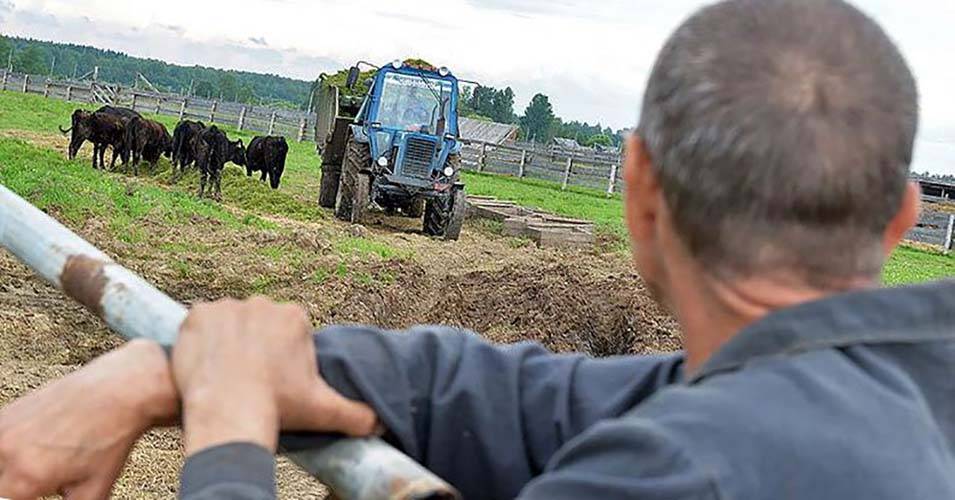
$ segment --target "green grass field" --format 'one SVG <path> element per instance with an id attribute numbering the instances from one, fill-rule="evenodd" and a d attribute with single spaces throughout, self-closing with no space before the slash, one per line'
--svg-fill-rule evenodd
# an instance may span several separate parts
<path id="1" fill-rule="evenodd" d="M 68 126 L 70 115 L 76 104 L 11 92 L 1 92 L 0 98 L 0 182 L 25 195 L 35 204 L 75 221 L 94 215 L 105 219 L 118 237 L 135 242 L 138 223 L 148 214 L 161 216 L 176 224 L 195 216 L 213 219 L 238 230 L 243 227 L 270 228 L 267 216 L 306 221 L 331 218 L 329 212 L 319 209 L 316 202 L 320 175 L 320 163 L 312 144 L 292 142 L 282 189 L 275 192 L 256 180 L 245 179 L 239 168 L 227 167 L 223 181 L 223 189 L 229 205 L 242 210 L 241 214 L 213 202 L 196 199 L 192 191 L 197 183 L 194 173 L 178 186 L 165 186 L 171 175 L 167 161 L 163 160 L 155 183 L 139 179 L 132 195 L 124 177 L 106 176 L 89 168 L 86 160 L 66 161 L 59 152 L 35 143 L 58 135 L 57 125 Z M 562 191 L 553 183 L 474 173 L 465 173 L 469 194 L 490 195 L 567 216 L 594 220 L 601 234 L 614 243 L 608 247 L 623 252 L 627 249 L 620 196 L 607 197 L 601 193 L 580 189 Z M 955 256 L 905 246 L 893 255 L 886 268 L 884 279 L 889 286 L 955 277 Z M 341 252 L 393 256 L 401 253 L 380 243 L 372 247 L 348 241 L 335 243 Z M 253 135 L 224 125 L 231 137 L 242 137 L 247 143 Z M 175 117 L 162 116 L 157 119 L 172 129 L 176 121 Z M 19 137 L 32 133 L 36 141 Z"/>

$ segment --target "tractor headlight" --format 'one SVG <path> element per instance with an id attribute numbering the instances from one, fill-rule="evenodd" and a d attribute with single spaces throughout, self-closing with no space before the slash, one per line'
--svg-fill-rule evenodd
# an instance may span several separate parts
<path id="1" fill-rule="evenodd" d="M 397 59 L 391 63 L 394 69 L 399 69 L 403 66 L 403 62 L 400 60 Z"/>
<path id="2" fill-rule="evenodd" d="M 455 171 L 452 167 L 446 167 L 443 172 L 446 177 L 451 177 L 454 175 Z"/>
<path id="3" fill-rule="evenodd" d="M 389 159 L 385 156 L 380 156 L 382 157 L 378 158 L 377 163 L 380 167 L 385 168 L 387 168 L 389 164 Z"/>
<path id="4" fill-rule="evenodd" d="M 446 77 L 450 75 L 450 70 L 446 67 L 441 67 L 439 70 L 439 75 L 443 77 Z"/>

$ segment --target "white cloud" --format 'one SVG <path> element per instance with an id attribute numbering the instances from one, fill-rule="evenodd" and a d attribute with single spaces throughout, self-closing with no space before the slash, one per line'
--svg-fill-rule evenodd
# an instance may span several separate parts
<path id="1" fill-rule="evenodd" d="M 101 0 L 0 0 L 0 29 L 6 33 L 88 44 L 184 64 L 200 64 L 275 73 L 308 80 L 359 59 L 381 62 L 413 55 L 453 68 L 457 74 L 493 86 L 513 86 L 520 112 L 536 91 L 547 93 L 560 116 L 622 128 L 634 124 L 642 88 L 656 53 L 669 33 L 706 0 L 323 0 L 248 0 L 241 2 L 221 0 L 166 0 L 160 2 Z M 948 63 L 955 49 L 955 3 L 950 0 L 856 0 L 856 4 L 880 21 L 898 42 L 917 75 L 922 95 L 923 125 L 918 157 L 937 171 L 955 172 L 955 151 L 943 143 L 955 143 L 955 65 Z"/>

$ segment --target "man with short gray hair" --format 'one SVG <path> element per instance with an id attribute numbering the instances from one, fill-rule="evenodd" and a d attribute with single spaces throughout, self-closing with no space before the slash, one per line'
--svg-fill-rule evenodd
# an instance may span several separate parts
<path id="1" fill-rule="evenodd" d="M 842 0 L 730 0 L 707 7 L 686 21 L 666 44 L 649 80 L 638 132 L 628 140 L 626 214 L 638 271 L 682 324 L 686 353 L 596 360 L 579 355 L 555 355 L 534 344 L 500 347 L 451 328 L 425 327 L 398 336 L 372 328 L 332 327 L 313 337 L 303 312 L 260 299 L 197 306 L 187 320 L 170 369 L 160 349 L 140 344 L 115 353 L 0 412 L 0 496 L 34 497 L 58 491 L 100 492 L 110 484 L 136 436 L 152 425 L 179 417 L 181 399 L 188 457 L 179 494 L 189 499 L 273 498 L 275 438 L 280 428 L 365 435 L 378 427 L 389 441 L 457 487 L 466 498 L 603 499 L 951 499 L 955 491 L 955 283 L 880 291 L 881 265 L 917 220 L 920 192 L 907 179 L 918 120 L 915 80 L 895 46 L 873 21 Z M 59 436 L 58 447 L 35 449 L 47 434 Z M 156 387 L 152 396 L 127 387 Z"/>

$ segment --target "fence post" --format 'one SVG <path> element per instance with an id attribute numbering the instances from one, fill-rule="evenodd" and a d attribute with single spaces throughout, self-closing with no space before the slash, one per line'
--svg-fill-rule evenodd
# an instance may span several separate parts
<path id="1" fill-rule="evenodd" d="M 5 91 L 7 90 L 8 72 L 4 71 L 2 79 L 2 87 L 0 87 L 0 90 Z"/>
<path id="2" fill-rule="evenodd" d="M 45 84 L 44 91 L 44 97 L 47 98 L 49 97 L 51 88 L 51 81 L 47 80 Z"/>
<path id="3" fill-rule="evenodd" d="M 301 118 L 299 134 L 298 138 L 298 142 L 303 142 L 304 140 L 307 128 L 307 118 L 303 117 Z"/>
<path id="4" fill-rule="evenodd" d="M 213 101 L 213 102 L 210 114 L 210 118 L 209 120 L 212 124 L 215 120 L 215 116 L 218 106 L 218 101 Z"/>
<path id="5" fill-rule="evenodd" d="M 946 253 L 953 251 L 953 243 L 955 243 L 955 215 L 950 215 L 948 224 L 944 249 Z"/>
<path id="6" fill-rule="evenodd" d="M 276 113 L 277 112 L 273 111 L 270 119 L 268 131 L 267 135 L 273 135 L 275 123 L 276 121 Z"/>
<path id="7" fill-rule="evenodd" d="M 614 194 L 616 182 L 616 177 L 618 168 L 619 167 L 615 164 L 611 166 L 610 175 L 608 189 L 607 193 L 608 197 L 612 196 Z"/>
<path id="8" fill-rule="evenodd" d="M 179 113 L 178 120 L 182 121 L 184 117 L 188 98 L 183 98 L 180 108 Z"/>
<path id="9" fill-rule="evenodd" d="M 135 111 L 137 107 L 137 99 L 138 95 L 134 92 L 133 91 L 132 98 L 132 102 L 131 107 L 133 111 Z"/>
<path id="10" fill-rule="evenodd" d="M 28 93 L 28 87 L 30 75 L 26 74 L 24 77 L 23 85 L 22 90 L 23 93 Z"/>
<path id="11" fill-rule="evenodd" d="M 521 151 L 521 159 L 518 174 L 518 178 L 524 178 L 525 174 L 526 163 L 527 157 L 527 151 L 523 149 Z"/>
<path id="12" fill-rule="evenodd" d="M 481 150 L 478 167 L 478 172 L 483 172 L 486 164 L 487 150 L 487 143 L 482 142 L 481 146 Z"/>
<path id="13" fill-rule="evenodd" d="M 566 190 L 568 186 L 571 172 L 573 163 L 573 156 L 568 156 L 562 184 L 562 190 Z"/>
<path id="14" fill-rule="evenodd" d="M 243 130 L 247 111 L 247 107 L 243 106 L 240 112 L 237 125 L 238 130 L 241 131 Z"/>
<path id="15" fill-rule="evenodd" d="M 67 84 L 66 97 L 66 101 L 71 101 L 72 99 L 72 92 L 73 88 L 71 84 Z"/>

